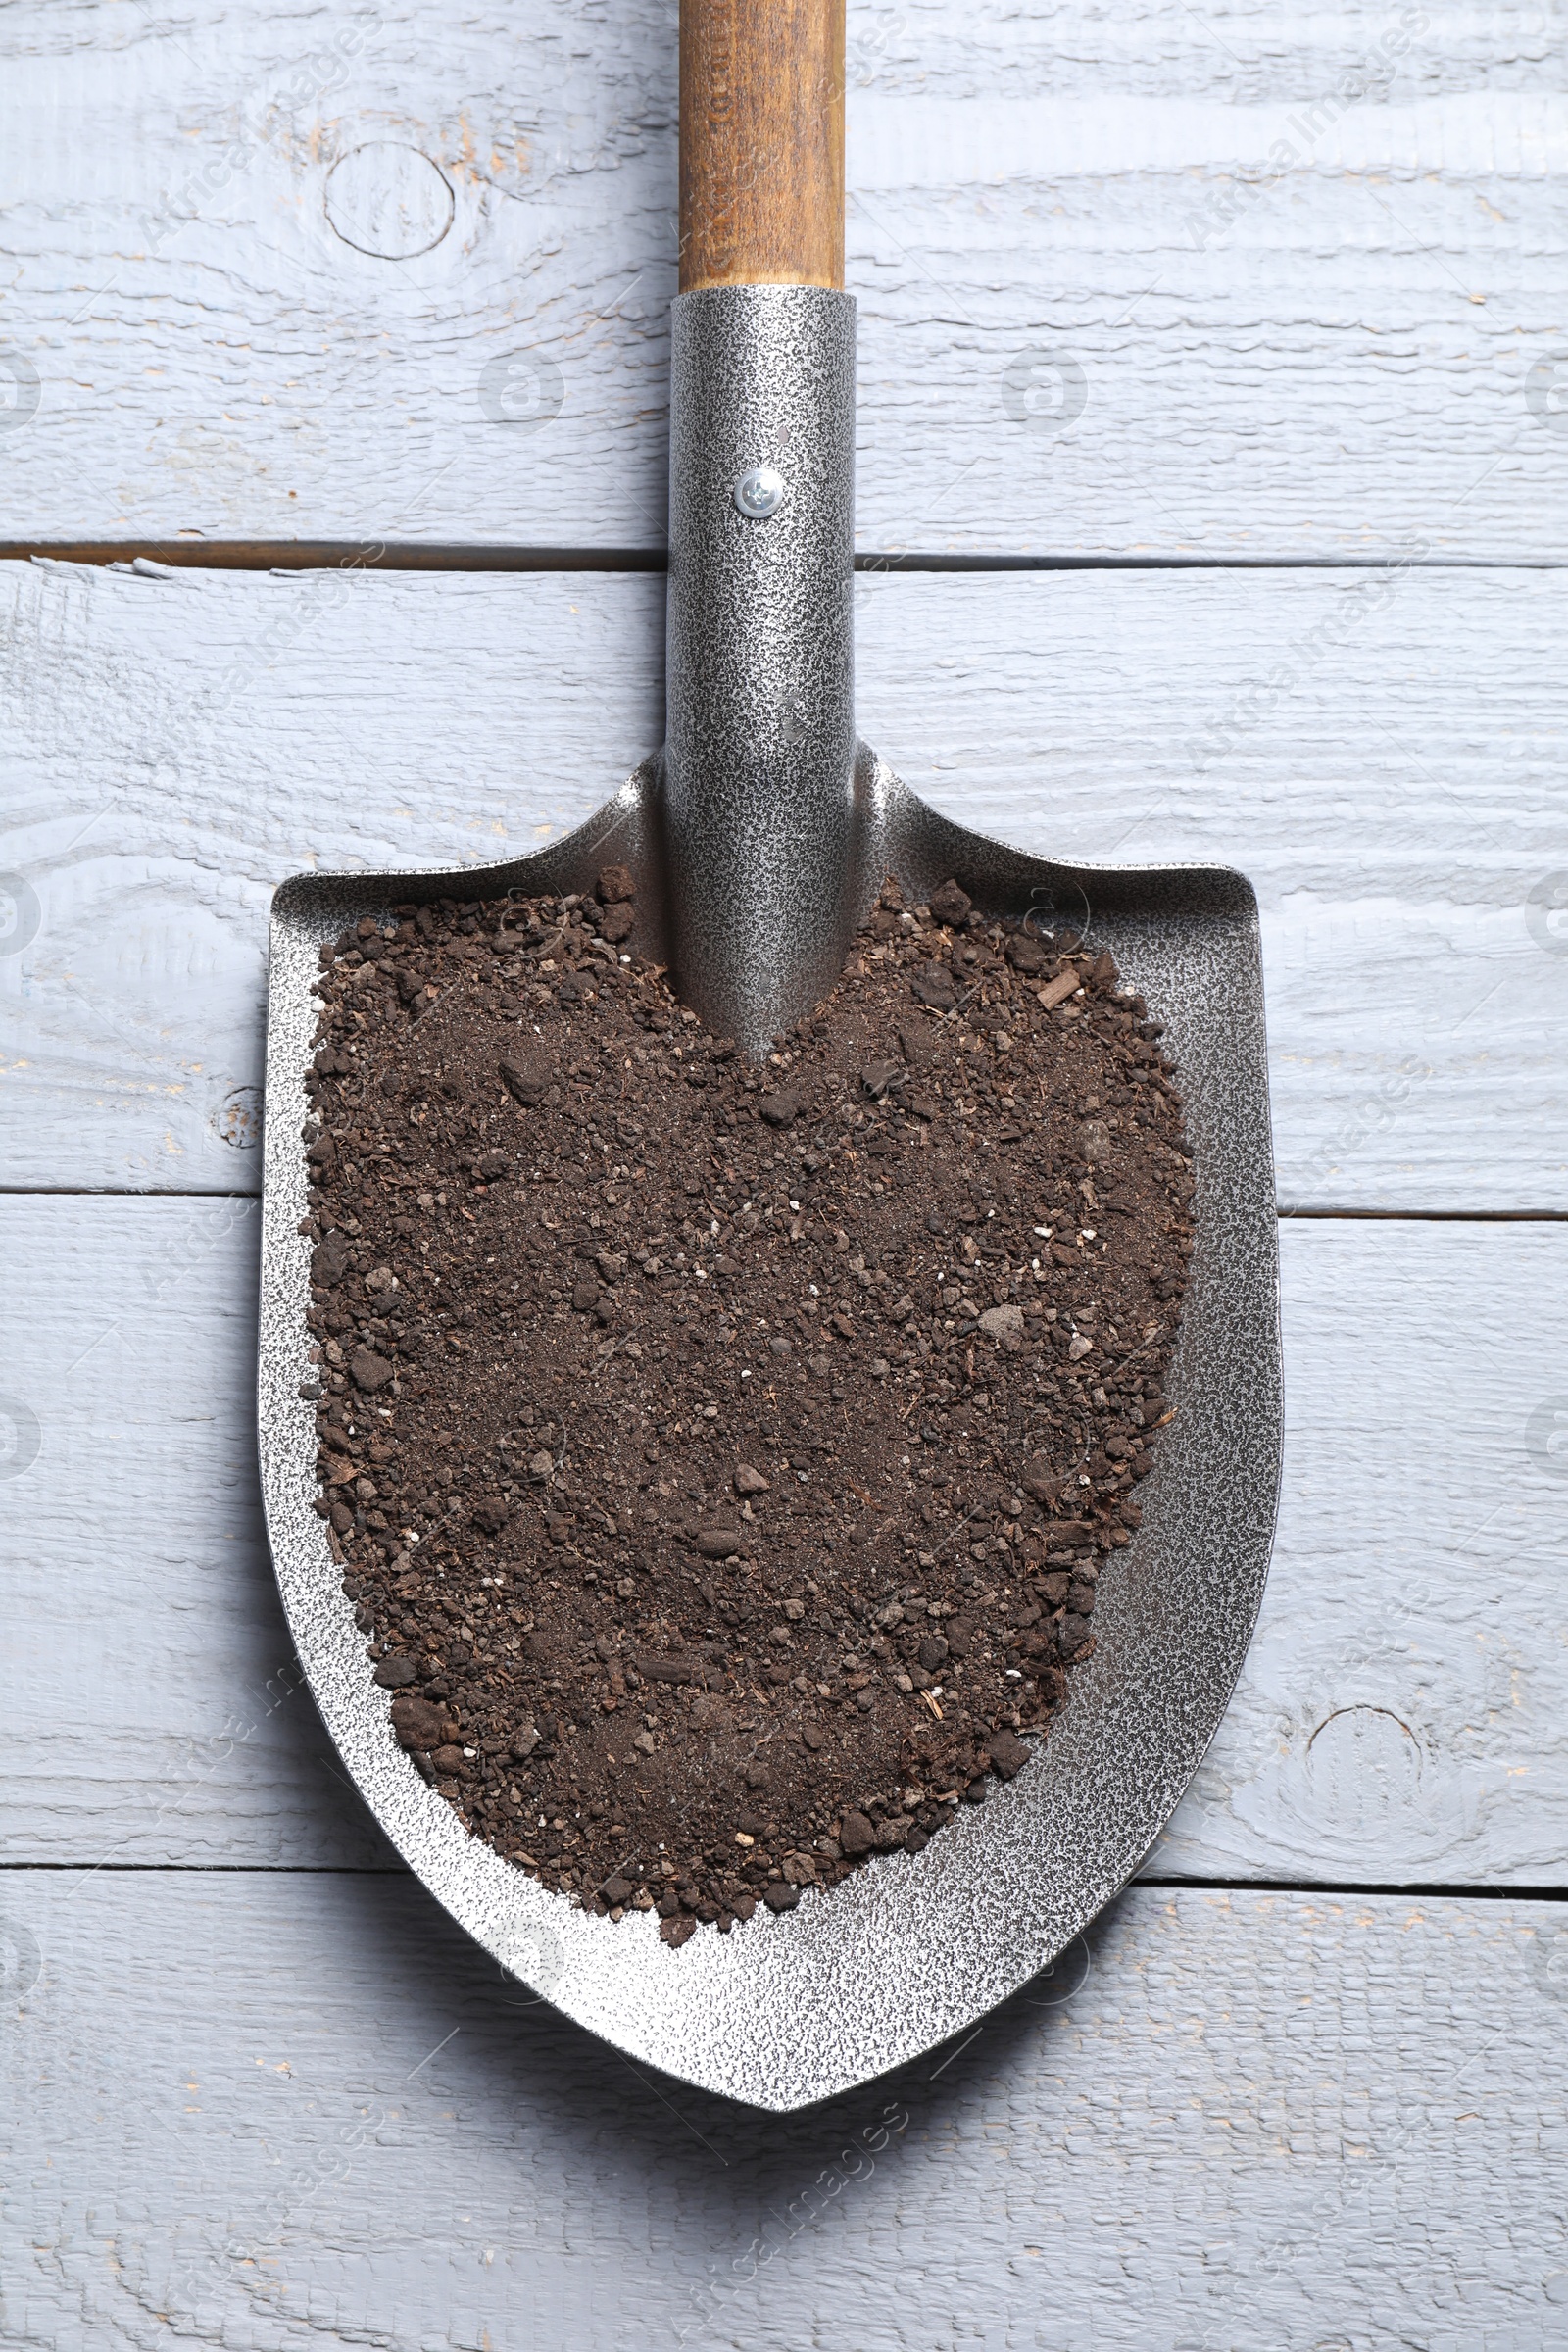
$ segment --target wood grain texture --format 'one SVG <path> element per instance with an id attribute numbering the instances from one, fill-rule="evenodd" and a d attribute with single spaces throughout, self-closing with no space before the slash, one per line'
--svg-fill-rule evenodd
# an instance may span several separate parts
<path id="1" fill-rule="evenodd" d="M 1558 1334 L 1568 1248 L 1564 1227 L 1287 1223 L 1284 1229 L 1287 1450 L 1280 1534 L 1261 1622 L 1236 1697 L 1196 1785 L 1150 1860 L 1158 1875 L 1373 1884 L 1568 1886 L 1568 1652 L 1556 1605 L 1563 1487 L 1530 1416 L 1564 1386 Z M 256 1211 L 250 1201 L 37 1200 L 0 1200 L 4 1386 L 38 1424 L 39 1451 L 24 1475 L 0 1479 L 12 1656 L 0 1788 L 3 1852 L 13 1861 L 300 1865 L 382 1863 L 387 1849 L 343 1779 L 291 1658 L 260 1526 L 254 1456 Z"/>
<path id="2" fill-rule="evenodd" d="M 1555 561 L 1568 445 L 1562 426 L 1565 98 L 1561 47 L 1539 9 L 1417 10 L 1348 0 L 1293 18 L 1238 0 L 1197 12 L 1178 0 L 1127 0 L 1089 15 L 1046 0 L 857 5 L 849 23 L 847 282 L 861 300 L 859 531 L 862 545 L 1154 555 L 1381 557 L 1400 547 Z M 29 0 L 6 12 L 0 165 L 5 343 L 37 377 L 35 415 L 4 435 L 10 526 L 42 537 L 421 537 L 560 544 L 656 544 L 663 534 L 668 308 L 676 268 L 675 58 L 668 10 L 654 0 L 610 0 L 587 18 L 567 0 L 536 0 L 522 18 L 416 1 L 395 15 L 287 0 L 260 11 L 196 0 L 173 22 L 90 1 L 70 16 Z"/>
<path id="3" fill-rule="evenodd" d="M 1568 1082 L 1556 1045 L 1568 1014 L 1568 936 L 1542 892 L 1565 866 L 1560 810 L 1567 582 L 1550 571 L 1407 573 L 1372 583 L 1348 573 L 860 577 L 859 720 L 911 784 L 960 819 L 1035 849 L 1131 861 L 1221 860 L 1250 873 L 1262 904 L 1279 1192 L 1290 1206 L 1535 1210 L 1568 1203 Z M 300 868 L 477 862 L 530 848 L 586 815 L 662 735 L 662 581 L 617 577 L 158 574 L 13 565 L 0 569 L 5 727 L 0 859 L 23 895 L 0 955 L 0 1077 L 11 1185 L 254 1190 L 268 900 L 275 883 Z"/>
<path id="4" fill-rule="evenodd" d="M 679 285 L 682 293 L 713 286 L 766 283 L 841 287 L 844 282 L 844 139 L 845 0 L 682 0 L 680 12 Z"/>
<path id="5" fill-rule="evenodd" d="M 636 2075 L 501 1980 L 393 1860 L 339 1770 L 292 1659 L 261 1536 L 252 1441 L 257 1100 L 267 895 L 300 865 L 480 860 L 560 833 L 661 736 L 662 583 L 649 579 L 184 579 L 8 566 L 1 576 L 0 1066 L 9 1185 L 185 1190 L 211 1199 L 0 1199 L 0 1511 L 11 1646 L 0 1787 L 7 2186 L 0 2218 L 0 2339 L 26 2352 L 479 2352 L 677 2343 L 774 2352 L 1539 2352 L 1562 2338 L 1565 1914 L 1515 1889 L 1568 1885 L 1568 1678 L 1560 1612 L 1563 1226 L 1285 1225 L 1288 1454 L 1279 1544 L 1257 1640 L 1210 1757 L 1149 1865 L 1157 1876 L 1475 1887 L 1473 1900 L 1134 1886 L 1067 1962 L 957 2051 L 809 2116 L 761 2120 Z M 1262 901 L 1282 1197 L 1287 1205 L 1505 1210 L 1564 1205 L 1563 585 L 1544 571 L 1412 573 L 1420 553 L 1556 563 L 1564 470 L 1564 68 L 1550 18 L 1512 0 L 1477 15 L 1343 0 L 1288 20 L 1250 1 L 1124 0 L 1098 14 L 1036 0 L 858 2 L 849 15 L 848 282 L 860 298 L 861 547 L 1374 560 L 1370 574 L 861 581 L 864 731 L 944 808 L 1039 849 L 1242 863 Z M 368 14 L 340 0 L 193 0 L 175 16 L 23 0 L 0 32 L 0 441 L 13 533 L 660 546 L 663 534 L 668 308 L 676 257 L 675 44 L 663 0 Z"/>
<path id="6" fill-rule="evenodd" d="M 1069 1965 L 999 2011 L 966 2045 L 803 2116 L 762 2118 L 643 2074 L 547 2011 L 528 2007 L 408 1880 L 21 1874 L 4 1882 L 13 1962 L 5 2059 L 12 2125 L 3 2327 L 15 2352 L 152 2352 L 172 2341 L 245 2352 L 488 2352 L 491 2347 L 758 2346 L 760 2352 L 1197 2352 L 1417 2345 L 1425 2352 L 1537 2352 L 1558 2341 L 1568 2277 L 1561 2224 L 1567 1933 L 1556 1905 L 1135 1891 L 1102 1921 Z"/>

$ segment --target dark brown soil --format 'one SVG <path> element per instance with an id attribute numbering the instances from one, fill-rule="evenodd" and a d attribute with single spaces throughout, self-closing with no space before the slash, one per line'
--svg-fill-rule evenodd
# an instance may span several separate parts
<path id="1" fill-rule="evenodd" d="M 1190 1254 L 1193 1182 L 1158 1029 L 1104 956 L 979 916 L 954 884 L 908 913 L 890 884 L 831 999 L 759 1069 L 710 1036 L 637 955 L 630 876 L 610 868 L 595 899 L 410 906 L 385 933 L 367 921 L 324 953 L 309 1154 L 320 1500 L 399 1739 L 474 1833 L 548 1885 L 613 1913 L 657 1904 L 669 1941 L 837 1883 L 871 1852 L 920 1849 L 962 1802 L 996 1801 L 1067 1695 L 1066 1668 L 1092 1654 L 1096 1585 L 1136 1528 Z"/>

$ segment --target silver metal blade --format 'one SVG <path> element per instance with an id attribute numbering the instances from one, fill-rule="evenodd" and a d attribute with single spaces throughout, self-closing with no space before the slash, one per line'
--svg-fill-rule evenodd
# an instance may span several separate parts
<path id="1" fill-rule="evenodd" d="M 412 901 L 583 890 L 612 858 L 638 876 L 639 950 L 665 961 L 673 937 L 663 763 L 653 758 L 579 832 L 525 861 L 441 873 L 301 877 L 282 886 L 272 907 L 258 1431 L 268 1521 L 288 1620 L 320 1710 L 365 1800 L 415 1872 L 469 1934 L 560 2009 L 640 2060 L 737 2100 L 779 2111 L 807 2105 L 896 2066 L 958 2032 L 1053 1961 L 1136 1870 L 1178 1802 L 1219 1723 L 1246 1652 L 1266 1576 L 1279 1482 L 1281 1392 L 1276 1226 L 1256 904 L 1245 878 L 1220 868 L 1121 868 L 1053 863 L 965 831 L 923 805 L 862 745 L 858 752 L 838 900 L 828 922 L 802 940 L 802 970 L 819 972 L 823 939 L 861 918 L 885 871 L 896 874 L 913 904 L 951 873 L 989 913 L 1068 910 L 1163 1020 L 1178 1068 L 1195 1160 L 1197 1241 L 1180 1345 L 1165 1390 L 1178 1408 L 1143 1489 L 1144 1528 L 1102 1571 L 1094 1659 L 1071 1675 L 1067 1708 L 1019 1779 L 937 1836 L 923 1855 L 878 1858 L 828 1897 L 808 1891 L 796 1910 L 667 1949 L 651 1914 L 602 1920 L 548 1892 L 468 1834 L 392 1739 L 389 1694 L 374 1687 L 315 1496 L 315 1409 L 298 1395 L 308 1369 L 309 1242 L 296 1231 L 305 1210 L 304 1079 L 314 1046 L 318 947 L 348 924 Z"/>

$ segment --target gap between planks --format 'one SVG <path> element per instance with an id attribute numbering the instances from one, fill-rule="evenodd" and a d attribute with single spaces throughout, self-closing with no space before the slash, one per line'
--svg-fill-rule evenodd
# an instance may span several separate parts
<path id="1" fill-rule="evenodd" d="M 143 564 L 176 568 L 251 571 L 337 569 L 425 572 L 563 572 L 644 573 L 667 571 L 667 549 L 621 546 L 570 546 L 358 541 L 0 541 L 0 562 L 24 561 L 103 567 Z M 1396 560 L 1403 570 L 1555 570 L 1568 559 L 1442 557 L 1411 561 L 1402 556 L 1125 556 L 1054 553 L 951 553 L 917 550 L 861 550 L 853 558 L 856 571 L 870 573 L 967 573 L 1340 570 L 1386 572 Z"/>
<path id="2" fill-rule="evenodd" d="M 1416 1881 L 1162 1874 L 1139 1875 L 1127 1881 L 1102 1911 L 1130 1891 L 1147 1889 L 1196 1893 L 1296 1895 L 1311 1898 L 1367 1897 L 1494 1903 L 1530 1901 L 1568 1906 L 1568 1886 L 1475 1880 L 1432 1884 Z M 406 1864 L 202 1863 L 172 1861 L 145 1862 L 0 1860 L 0 1885 L 7 1875 L 74 1875 L 83 1882 L 97 1876 L 153 1877 L 266 1877 L 413 1880 L 425 1886 Z"/>
<path id="3" fill-rule="evenodd" d="M 1536 1208 L 1487 1209 L 1368 1208 L 1324 1206 L 1297 1207 L 1281 1203 L 1277 1210 L 1277 1222 L 1362 1223 L 1412 1223 L 1474 1225 L 1553 1224 L 1568 1222 L 1568 1209 Z M 17 1186 L 0 1184 L 0 1199 L 75 1199 L 255 1201 L 260 1195 L 241 1190 L 97 1186 Z"/>

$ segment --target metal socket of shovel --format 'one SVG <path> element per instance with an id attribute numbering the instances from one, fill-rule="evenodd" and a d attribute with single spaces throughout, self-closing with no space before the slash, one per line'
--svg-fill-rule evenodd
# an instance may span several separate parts
<path id="1" fill-rule="evenodd" d="M 955 2035 L 1054 1960 L 1135 1872 L 1171 1815 L 1220 1721 L 1248 1646 L 1267 1571 L 1279 1477 L 1281 1398 L 1276 1230 L 1256 904 L 1247 880 L 1227 869 L 1077 865 L 1020 853 L 959 827 L 923 805 L 854 732 L 852 644 L 855 304 L 842 289 L 842 4 L 780 0 L 752 43 L 726 0 L 686 0 L 681 23 L 682 270 L 673 321 L 666 743 L 584 827 L 539 856 L 480 870 L 294 878 L 272 907 L 259 1417 L 268 1523 L 289 1622 L 322 1714 L 367 1802 L 414 1871 L 471 1936 L 539 1995 L 634 2057 L 741 2102 L 789 2111 L 869 2079 Z M 1101 1580 L 1097 1645 L 1043 1747 L 996 1801 L 961 1814 L 920 1856 L 877 1859 L 833 1893 L 670 1951 L 650 1913 L 611 1922 L 546 1890 L 467 1833 L 394 1741 L 315 1498 L 315 1412 L 306 1398 L 311 1293 L 303 1144 L 320 945 L 360 918 L 445 896 L 585 891 L 611 859 L 636 873 L 639 952 L 668 965 L 701 1017 L 756 1054 L 824 997 L 886 872 L 914 904 L 952 874 L 984 909 L 1072 928 L 1107 950 L 1163 1021 L 1178 1061 L 1195 1162 L 1197 1240 L 1180 1345 L 1166 1387 L 1177 1409 L 1143 1493 L 1143 1530 Z"/>

